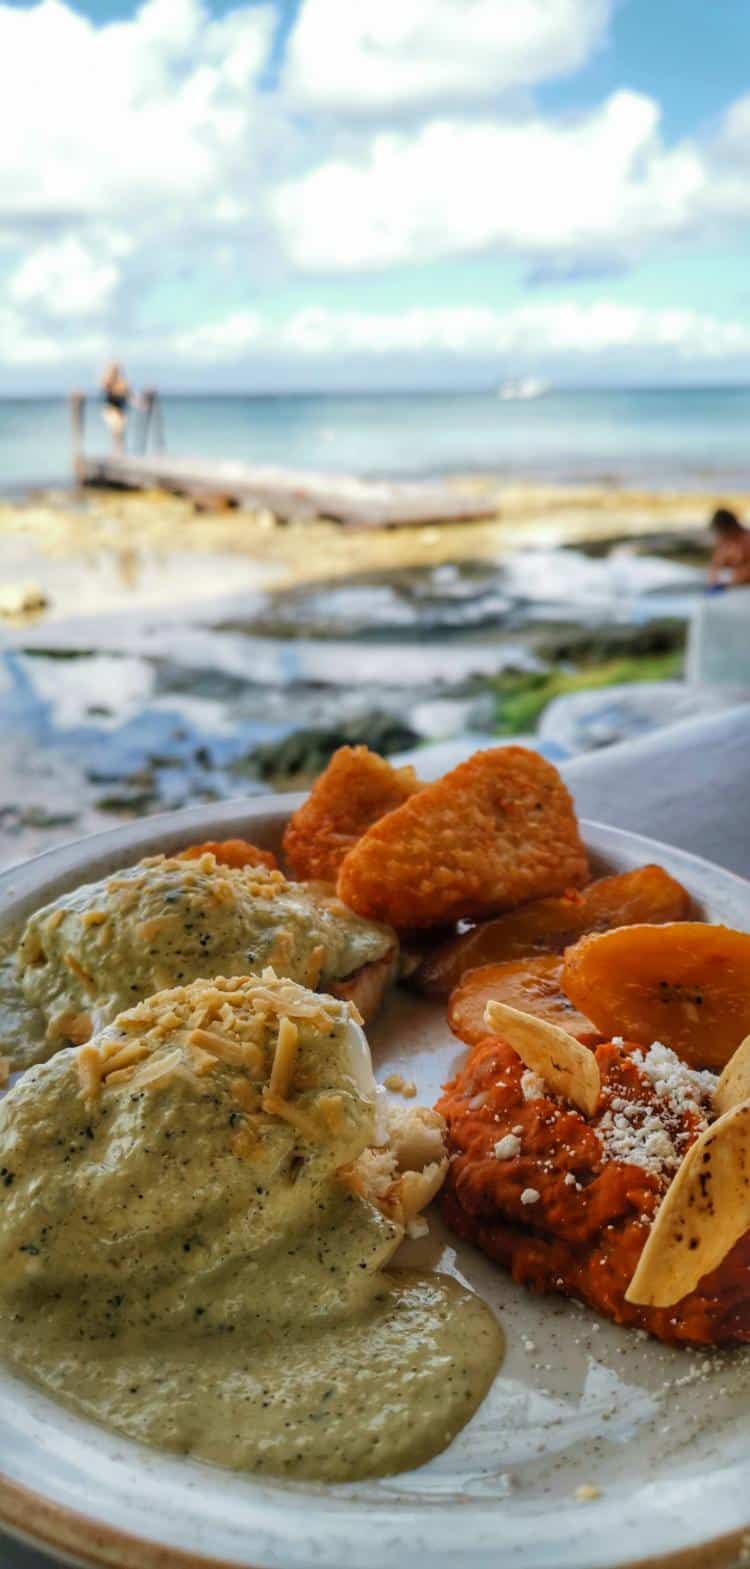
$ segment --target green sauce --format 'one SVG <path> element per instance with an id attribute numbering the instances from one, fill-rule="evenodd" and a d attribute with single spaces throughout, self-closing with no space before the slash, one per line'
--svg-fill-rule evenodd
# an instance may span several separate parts
<path id="1" fill-rule="evenodd" d="M 61 1315 L 19 1323 L 0 1314 L 0 1323 L 16 1364 L 66 1404 L 134 1439 L 229 1467 L 278 1476 L 338 1482 L 390 1474 L 418 1466 L 446 1447 L 474 1413 L 489 1388 L 501 1358 L 501 1331 L 482 1302 L 444 1275 L 380 1274 L 372 1298 L 340 1322 L 315 1326 L 290 1316 L 263 1337 L 245 1328 L 238 1334 L 192 1330 L 178 1336 L 131 1332 L 105 1342 L 76 1341 Z"/>
<path id="2" fill-rule="evenodd" d="M 31 915 L 18 942 L 18 962 L 8 957 L 0 974 L 0 1050 L 19 1068 L 45 1059 L 61 1046 L 82 1041 L 140 999 L 201 977 L 247 975 L 272 965 L 279 974 L 308 984 L 311 963 L 319 973 L 312 982 L 323 989 L 396 949 L 395 935 L 388 929 L 357 917 L 322 887 L 289 882 L 262 867 L 212 867 L 210 855 L 202 860 L 154 858 L 65 895 Z"/>
<path id="3" fill-rule="evenodd" d="M 46 1039 L 46 1019 L 41 1009 L 30 1004 L 24 995 L 17 955 L 17 947 L 21 934 L 19 930 L 7 932 L 0 944 L 0 1055 L 8 1058 L 14 1070 L 20 1070 L 47 1057 L 52 1049 Z"/>
<path id="4" fill-rule="evenodd" d="M 378 1475 L 418 1465 L 443 1448 L 478 1407 L 494 1376 L 503 1350 L 499 1326 L 482 1302 L 447 1277 L 385 1272 L 402 1230 L 341 1174 L 376 1138 L 376 1098 L 366 1041 L 343 1004 L 286 986 L 299 1035 L 290 1105 L 312 1135 L 279 1116 L 244 1110 L 237 1084 L 259 1096 L 271 1073 L 280 1015 L 264 1015 L 260 982 L 230 983 L 215 1028 L 237 1044 L 254 1039 L 257 1059 L 245 1069 L 220 1061 L 199 1076 L 189 1068 L 191 1029 L 207 994 L 202 984 L 167 993 L 118 1020 L 99 1040 L 114 1051 L 140 1038 L 148 1046 L 147 1067 L 178 1063 L 163 1079 L 141 1084 L 139 1064 L 128 1080 L 102 1084 L 94 1100 L 83 1100 L 77 1053 L 68 1049 L 29 1071 L 0 1104 L 0 1317 L 7 1354 L 16 1366 L 78 1410 L 124 1433 L 162 1447 L 261 1473 L 338 1481 Z M 338 1106 L 334 1132 L 322 1116 L 333 1095 Z"/>

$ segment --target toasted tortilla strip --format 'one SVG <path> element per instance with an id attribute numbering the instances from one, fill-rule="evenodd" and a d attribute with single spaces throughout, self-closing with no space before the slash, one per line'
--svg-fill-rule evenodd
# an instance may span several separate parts
<path id="1" fill-rule="evenodd" d="M 485 1021 L 492 1032 L 499 1035 L 512 1046 L 527 1067 L 539 1074 L 552 1091 L 576 1105 L 585 1115 L 591 1117 L 596 1110 L 600 1092 L 600 1073 L 595 1054 L 560 1027 L 496 1001 L 489 1001 L 485 1011 Z"/>
<path id="2" fill-rule="evenodd" d="M 674 1305 L 696 1289 L 701 1279 L 719 1265 L 750 1226 L 750 1100 L 730 1108 L 700 1136 L 687 1153 L 658 1210 L 646 1244 L 626 1294 L 626 1301 L 645 1306 L 666 1307 Z"/>
<path id="3" fill-rule="evenodd" d="M 713 1096 L 714 1109 L 719 1116 L 745 1100 L 750 1100 L 750 1034 L 743 1039 L 722 1071 Z"/>

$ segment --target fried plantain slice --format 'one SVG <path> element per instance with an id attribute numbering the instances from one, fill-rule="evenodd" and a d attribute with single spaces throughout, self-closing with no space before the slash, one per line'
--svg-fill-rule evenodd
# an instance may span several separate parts
<path id="1" fill-rule="evenodd" d="M 500 964 L 481 967 L 467 973 L 451 995 L 448 1008 L 448 1020 L 451 1030 L 461 1039 L 472 1046 L 492 1033 L 485 1020 L 485 1011 L 489 1003 L 498 1002 L 561 1028 L 578 1041 L 589 1045 L 600 1038 L 591 1020 L 578 1012 L 565 995 L 560 985 L 562 961 L 555 955 L 542 955 L 531 959 L 510 961 Z"/>
<path id="2" fill-rule="evenodd" d="M 619 1034 L 645 1045 L 659 1039 L 692 1066 L 721 1071 L 750 1029 L 750 935 L 722 926 L 696 922 L 677 922 L 660 926 L 636 925 L 584 938 L 566 951 L 562 977 L 562 987 L 576 1007 L 587 1013 L 604 1035 Z"/>
<path id="3" fill-rule="evenodd" d="M 422 960 L 410 983 L 429 996 L 448 996 L 465 971 L 485 964 L 546 952 L 560 953 L 587 933 L 637 923 L 661 923 L 683 919 L 690 914 L 691 900 L 687 890 L 658 865 L 647 865 L 619 875 L 598 879 L 580 891 L 570 890 L 560 898 L 538 899 L 452 938 L 433 950 Z"/>

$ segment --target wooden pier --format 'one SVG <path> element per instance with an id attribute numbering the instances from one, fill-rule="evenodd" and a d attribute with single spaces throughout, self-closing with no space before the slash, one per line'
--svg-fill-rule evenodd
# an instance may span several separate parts
<path id="1" fill-rule="evenodd" d="M 147 456 L 113 455 L 97 458 L 80 456 L 76 465 L 80 481 L 86 485 L 144 490 L 156 488 L 191 497 L 210 506 L 232 505 L 264 507 L 283 519 L 325 517 L 350 528 L 392 527 L 473 520 L 496 515 L 497 506 L 490 497 L 474 495 L 447 482 L 371 482 L 349 476 L 244 464 L 240 462 L 180 457 L 162 453 Z"/>

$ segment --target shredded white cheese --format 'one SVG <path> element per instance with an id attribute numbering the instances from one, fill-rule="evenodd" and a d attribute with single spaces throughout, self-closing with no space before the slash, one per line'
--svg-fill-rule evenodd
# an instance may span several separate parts
<path id="1" fill-rule="evenodd" d="M 417 1087 L 414 1081 L 405 1079 L 401 1073 L 397 1072 L 392 1072 L 384 1080 L 384 1084 L 387 1089 L 393 1093 L 399 1093 L 407 1098 L 412 1098 L 416 1096 L 417 1091 Z"/>
<path id="2" fill-rule="evenodd" d="M 279 1021 L 277 1041 L 269 1083 L 271 1094 L 286 1098 L 291 1084 L 299 1041 L 299 1033 L 297 1025 L 287 1016 L 282 1016 Z"/>

